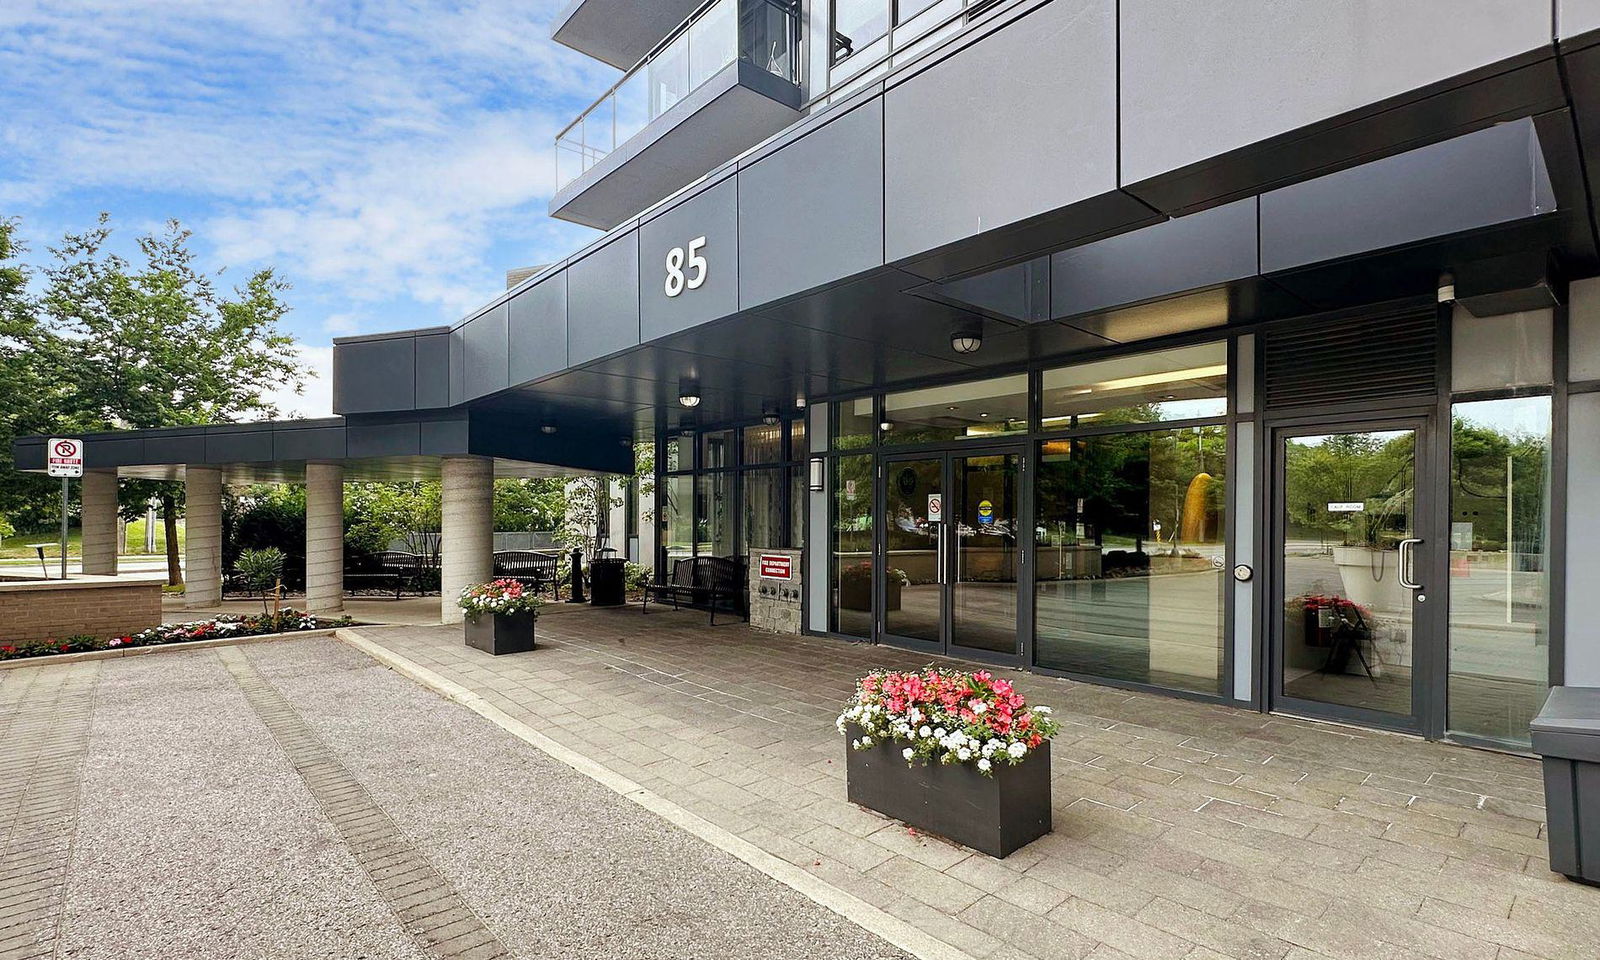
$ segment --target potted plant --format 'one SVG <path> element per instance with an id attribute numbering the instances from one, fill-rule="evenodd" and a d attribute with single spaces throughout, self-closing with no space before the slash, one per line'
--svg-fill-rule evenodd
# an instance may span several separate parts
<path id="1" fill-rule="evenodd" d="M 930 667 L 920 672 L 873 671 L 858 682 L 856 695 L 837 720 L 838 729 L 847 739 L 847 793 L 849 800 L 1001 859 L 1051 830 L 1049 739 L 1059 730 L 1048 706 L 1029 707 L 1010 682 L 985 671 L 970 673 Z"/>
<path id="2" fill-rule="evenodd" d="M 872 589 L 873 565 L 872 561 L 861 561 L 841 569 L 839 586 L 840 594 L 839 604 L 844 609 L 868 611 L 872 610 Z M 903 587 L 909 584 L 909 577 L 904 570 L 891 567 L 886 570 L 885 599 L 886 610 L 895 611 L 901 608 Z"/>
<path id="3" fill-rule="evenodd" d="M 466 588 L 458 599 L 458 605 L 464 612 L 465 644 L 496 656 L 535 650 L 535 622 L 543 602 L 535 593 L 524 588 L 521 582 L 511 579 L 501 579 Z"/>

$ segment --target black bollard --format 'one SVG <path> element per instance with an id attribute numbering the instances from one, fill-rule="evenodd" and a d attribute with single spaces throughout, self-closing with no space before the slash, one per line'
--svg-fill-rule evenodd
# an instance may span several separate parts
<path id="1" fill-rule="evenodd" d="M 568 603 L 582 604 L 587 602 L 584 592 L 584 587 L 581 562 L 582 550 L 574 548 L 571 554 L 570 589 Z"/>

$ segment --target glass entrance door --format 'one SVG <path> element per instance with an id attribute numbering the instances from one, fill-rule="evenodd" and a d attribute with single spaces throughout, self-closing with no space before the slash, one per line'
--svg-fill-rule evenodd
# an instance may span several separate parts
<path id="1" fill-rule="evenodd" d="M 1018 593 L 1021 565 L 1018 537 L 1020 530 L 1020 452 L 1015 450 L 965 451 L 885 459 L 885 527 L 880 580 L 883 640 L 922 649 L 1010 661 L 1019 657 Z"/>
<path id="2" fill-rule="evenodd" d="M 1272 684 L 1275 708 L 1302 714 L 1421 732 L 1426 706 L 1425 675 L 1434 650 L 1426 584 L 1436 543 L 1430 528 L 1432 489 L 1425 480 L 1425 421 L 1416 420 L 1342 426 L 1283 429 L 1276 431 L 1275 575 Z"/>

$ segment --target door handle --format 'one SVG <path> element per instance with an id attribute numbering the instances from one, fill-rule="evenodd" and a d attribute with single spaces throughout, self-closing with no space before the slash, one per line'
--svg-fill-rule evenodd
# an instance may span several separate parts
<path id="1" fill-rule="evenodd" d="M 1399 584 L 1404 588 L 1415 590 L 1421 589 L 1421 584 L 1416 582 L 1413 577 L 1415 558 L 1415 547 L 1425 541 L 1419 538 L 1408 538 L 1400 541 L 1398 545 L 1399 560 L 1398 576 Z"/>
<path id="2" fill-rule="evenodd" d="M 936 526 L 936 550 L 937 584 L 944 585 L 947 581 L 947 572 L 946 541 L 945 534 L 946 524 L 941 521 Z"/>

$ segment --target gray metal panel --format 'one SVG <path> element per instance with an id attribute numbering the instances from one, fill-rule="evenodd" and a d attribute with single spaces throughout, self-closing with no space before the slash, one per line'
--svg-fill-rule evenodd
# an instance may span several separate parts
<path id="1" fill-rule="evenodd" d="M 1116 189 L 1116 28 L 1114 0 L 1056 0 L 892 88 L 885 95 L 885 254 L 891 262 Z"/>
<path id="2" fill-rule="evenodd" d="M 1258 272 L 1256 199 L 1250 198 L 1058 253 L 1051 257 L 1051 288 L 1052 316 L 1061 317 L 1085 313 L 1253 276 Z"/>
<path id="3" fill-rule="evenodd" d="M 1567 543 L 1576 545 L 1600 543 L 1600 510 L 1585 507 L 1600 501 L 1600 393 L 1573 394 L 1569 400 L 1567 484 L 1567 502 L 1574 506 L 1566 511 Z M 1574 686 L 1600 686 L 1600 638 L 1593 629 L 1592 610 L 1584 600 L 1600 581 L 1600 550 L 1572 549 L 1567 552 L 1565 591 L 1573 601 L 1567 604 L 1565 683 Z"/>
<path id="4" fill-rule="evenodd" d="M 883 264 L 883 102 L 875 98 L 738 172 L 739 212 L 740 306 L 753 307 Z"/>
<path id="5" fill-rule="evenodd" d="M 738 223 L 738 190 L 735 178 L 730 177 L 648 221 L 639 227 L 639 312 L 641 340 L 648 341 L 734 313 L 738 308 L 741 265 Z M 685 287 L 675 296 L 669 297 L 665 290 L 667 255 L 673 248 L 685 251 L 682 269 L 685 275 Z M 687 281 L 699 277 L 699 271 L 689 269 L 686 257 L 689 243 L 704 236 L 706 243 L 696 253 L 707 261 L 702 284 L 694 289 L 687 288 Z"/>
<path id="6" fill-rule="evenodd" d="M 465 397 L 473 398 L 504 389 L 508 386 L 508 370 L 507 305 L 500 302 L 464 325 L 464 349 Z"/>
<path id="7" fill-rule="evenodd" d="M 334 352 L 334 410 L 341 413 L 357 413 L 412 409 L 415 404 L 414 376 L 415 366 L 415 343 L 413 337 L 392 338 L 335 344 Z"/>
<path id="8" fill-rule="evenodd" d="M 638 230 L 632 230 L 568 267 L 567 367 L 575 366 L 638 344 L 640 340 L 638 289 L 639 259 Z"/>
<path id="9" fill-rule="evenodd" d="M 448 393 L 450 405 L 458 405 L 466 400 L 466 330 L 462 327 L 457 327 L 448 335 L 449 388 Z"/>
<path id="10" fill-rule="evenodd" d="M 450 336 L 446 333 L 415 337 L 415 409 L 424 409 L 450 406 L 449 376 L 450 372 Z"/>
<path id="11" fill-rule="evenodd" d="M 208 431 L 206 437 L 206 464 L 220 464 L 271 461 L 274 457 L 273 431 L 268 427 L 244 431 Z"/>
<path id="12" fill-rule="evenodd" d="M 419 426 L 419 436 L 420 452 L 425 455 L 441 456 L 465 454 L 468 449 L 469 438 L 468 421 L 465 416 L 457 419 L 422 422 Z"/>
<path id="13" fill-rule="evenodd" d="M 1550 212 L 1549 183 L 1531 119 L 1497 126 L 1268 193 L 1261 196 L 1261 271 L 1265 273 L 1497 224 Z"/>
<path id="14" fill-rule="evenodd" d="M 512 385 L 524 383 L 563 369 L 567 360 L 567 275 L 565 270 L 558 270 L 537 284 L 517 294 L 509 303 L 509 380 Z"/>
<path id="15" fill-rule="evenodd" d="M 145 440 L 141 459 L 136 462 L 171 464 L 204 463 L 206 445 L 203 431 L 178 435 L 148 436 Z"/>
<path id="16" fill-rule="evenodd" d="M 321 460 L 342 460 L 346 455 L 346 429 L 343 425 L 311 428 L 278 428 L 273 433 L 274 459 L 280 461 Z"/>
<path id="17" fill-rule="evenodd" d="M 352 459 L 379 457 L 392 457 L 415 456 L 420 455 L 419 424 L 415 422 L 403 422 L 392 424 L 350 424 L 347 428 L 347 456 Z"/>
<path id="18" fill-rule="evenodd" d="M 747 62 L 739 61 L 722 70 L 553 195 L 547 208 L 552 217 L 609 230 L 800 119 L 800 88 Z"/>
<path id="19" fill-rule="evenodd" d="M 146 455 L 143 440 L 137 437 L 102 437 L 84 443 L 84 460 L 86 468 L 113 467 L 128 463 L 137 463 L 142 461 Z"/>
<path id="20" fill-rule="evenodd" d="M 555 41 L 625 71 L 636 64 L 696 10 L 702 0 L 571 0 L 551 22 L 551 36 Z"/>
<path id="21" fill-rule="evenodd" d="M 1180 0 L 1121 0 L 1122 183 L 1134 183 L 1549 44 L 1552 7 L 1532 0 L 1338 0 L 1266 3 L 1255 0 L 1217 0 L 1203 4 Z"/>
<path id="22" fill-rule="evenodd" d="M 1589 31 L 1600 29 L 1600 0 L 1556 0 L 1557 20 L 1556 36 L 1563 38 L 1572 38 Z"/>

